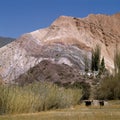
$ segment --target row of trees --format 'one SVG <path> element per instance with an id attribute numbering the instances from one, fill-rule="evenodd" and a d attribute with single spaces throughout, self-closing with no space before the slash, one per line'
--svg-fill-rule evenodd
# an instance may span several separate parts
<path id="1" fill-rule="evenodd" d="M 97 91 L 96 98 L 99 99 L 106 99 L 110 100 L 115 99 L 120 99 L 120 50 L 119 52 L 116 48 L 114 59 L 114 68 L 115 66 L 114 73 L 116 73 L 110 76 L 105 77 L 100 83 L 100 84 L 97 89 Z"/>
<path id="2" fill-rule="evenodd" d="M 105 61 L 103 56 L 102 59 L 101 58 L 101 49 L 99 45 L 96 45 L 95 49 L 92 50 L 91 65 L 91 71 L 97 71 L 104 72 L 105 68 Z M 116 47 L 116 50 L 114 56 L 114 67 L 115 69 L 114 68 L 115 74 L 116 74 L 120 73 L 120 52 Z M 88 60 L 87 56 L 85 56 L 85 71 L 89 70 L 89 67 Z M 101 61 L 99 60 L 101 59 Z"/>
<path id="3" fill-rule="evenodd" d="M 105 70 L 105 65 L 104 56 L 101 60 L 101 49 L 99 45 L 96 45 L 95 49 L 92 50 L 91 63 L 91 65 L 89 65 L 89 61 L 87 55 L 84 56 L 85 71 L 86 72 L 88 72 L 90 68 L 91 71 L 99 71 L 99 73 L 103 73 Z"/>
<path id="4" fill-rule="evenodd" d="M 96 90 L 94 94 L 95 99 L 105 99 L 109 100 L 116 99 L 120 99 L 120 51 L 118 51 L 117 47 L 114 55 L 114 74 L 113 74 L 109 76 L 108 76 L 104 74 L 107 73 L 104 71 L 106 71 L 104 58 L 103 56 L 101 60 L 101 49 L 99 45 L 95 45 L 97 46 L 92 50 L 91 61 L 90 63 L 86 54 L 84 58 L 85 68 L 85 72 L 88 72 L 89 70 L 94 71 L 98 71 L 100 75 L 103 74 L 105 75 L 102 79 L 97 78 L 95 78 L 100 80 L 98 80 L 99 84 L 95 87 L 96 89 Z"/>

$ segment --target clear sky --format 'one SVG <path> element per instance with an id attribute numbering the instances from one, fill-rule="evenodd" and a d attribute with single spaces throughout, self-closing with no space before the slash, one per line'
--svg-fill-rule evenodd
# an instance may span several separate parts
<path id="1" fill-rule="evenodd" d="M 62 15 L 77 17 L 85 17 L 89 14 L 105 14 L 109 15 L 120 12 L 120 0 L 0 0 L 0 36 L 14 37 L 15 38 L 20 36 L 25 33 L 29 32 L 42 28 L 49 26 L 56 18 Z"/>

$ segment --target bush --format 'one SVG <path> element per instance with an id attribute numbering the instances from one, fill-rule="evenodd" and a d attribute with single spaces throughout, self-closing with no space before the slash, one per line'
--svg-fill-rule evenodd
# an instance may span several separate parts
<path id="1" fill-rule="evenodd" d="M 0 114 L 15 113 L 24 113 L 33 112 L 37 112 L 45 110 L 53 109 L 58 108 L 63 108 L 72 106 L 77 104 L 79 101 L 82 95 L 81 94 L 81 90 L 79 89 L 67 89 L 59 87 L 56 85 L 52 83 L 44 82 L 45 83 L 38 82 L 40 83 L 33 83 L 22 87 L 14 85 L 6 86 L 1 85 L 0 88 L 0 94 L 1 92 L 0 99 Z"/>
<path id="2" fill-rule="evenodd" d="M 97 94 L 97 98 L 100 99 L 110 99 L 108 100 L 116 99 L 120 99 L 120 52 L 118 51 L 115 52 L 114 61 L 115 72 L 114 76 L 110 76 L 106 78 L 101 82 L 97 91 L 98 91 Z"/>
<path id="3" fill-rule="evenodd" d="M 82 95 L 81 100 L 88 99 L 89 99 L 90 93 L 90 87 L 89 83 L 76 81 L 72 84 L 70 83 L 61 84 L 63 83 L 57 82 L 55 83 L 59 86 L 63 86 L 64 88 L 71 89 L 81 89 L 82 91 Z"/>
<path id="4" fill-rule="evenodd" d="M 1 108 L 0 112 L 1 114 L 8 113 L 17 113 L 28 112 L 32 112 L 36 111 L 37 107 L 36 109 L 36 103 L 39 107 L 40 105 L 39 96 L 34 94 L 30 89 L 26 89 L 24 86 L 24 88 L 16 86 L 0 86 L 0 94 L 1 92 L 0 99 L 0 108 Z"/>
<path id="5" fill-rule="evenodd" d="M 113 76 L 115 77 L 112 76 L 107 78 L 106 78 L 101 82 L 99 87 L 97 91 L 97 98 L 100 99 L 106 99 L 111 100 L 116 99 L 120 99 L 120 79 L 119 81 L 120 77 L 118 76 Z"/>

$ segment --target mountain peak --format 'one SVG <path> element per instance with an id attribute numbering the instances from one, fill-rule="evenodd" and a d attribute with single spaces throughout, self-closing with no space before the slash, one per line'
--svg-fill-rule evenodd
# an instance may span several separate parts
<path id="1" fill-rule="evenodd" d="M 94 49 L 97 44 L 101 46 L 101 57 L 103 57 L 104 55 L 106 68 L 110 70 L 114 69 L 114 52 L 116 48 L 116 42 L 119 50 L 120 50 L 120 27 L 119 14 L 114 15 L 110 16 L 106 15 L 94 15 L 92 14 L 85 18 L 80 18 L 65 16 L 61 16 L 54 21 L 48 28 L 42 29 L 37 30 L 30 33 L 28 33 L 20 37 L 17 41 L 13 42 L 6 46 L 0 49 L 0 76 L 5 80 L 9 82 L 17 78 L 22 74 L 26 72 L 31 68 L 39 64 L 41 61 L 46 60 L 50 61 L 54 64 L 60 64 L 58 65 L 64 64 L 78 70 L 84 70 L 84 55 L 87 54 L 89 60 L 89 64 L 90 64 L 91 58 L 91 50 Z M 42 68 L 45 69 L 47 68 Z"/>

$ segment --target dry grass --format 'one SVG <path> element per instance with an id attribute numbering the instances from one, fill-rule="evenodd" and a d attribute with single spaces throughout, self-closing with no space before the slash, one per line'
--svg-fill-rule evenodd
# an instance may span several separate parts
<path id="1" fill-rule="evenodd" d="M 0 114 L 11 114 L 26 113 L 30 113 L 44 111 L 52 109 L 61 108 L 67 108 L 71 106 L 76 105 L 79 101 L 82 95 L 80 89 L 67 89 L 56 86 L 55 84 L 46 82 L 42 83 L 38 82 L 40 83 L 35 83 L 27 85 L 22 87 L 18 86 L 6 86 L 0 85 Z"/>
<path id="2" fill-rule="evenodd" d="M 42 112 L 38 113 L 28 114 L 14 115 L 0 116 L 0 120 L 119 120 L 120 118 L 120 100 L 118 103 L 118 100 L 116 105 L 116 102 L 112 101 L 108 106 L 105 106 L 100 109 L 99 105 L 98 107 L 86 107 L 83 105 L 77 106 L 74 108 L 69 109 L 65 109 L 53 111 Z"/>

